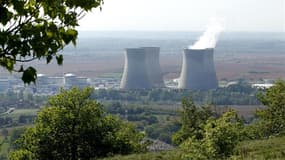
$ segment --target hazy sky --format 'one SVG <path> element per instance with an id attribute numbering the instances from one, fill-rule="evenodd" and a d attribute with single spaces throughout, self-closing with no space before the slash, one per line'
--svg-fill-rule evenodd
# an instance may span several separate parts
<path id="1" fill-rule="evenodd" d="M 272 31 L 276 32 L 281 31 L 285 32 L 285 0 L 104 0 L 105 3 L 101 12 L 98 10 L 93 10 L 93 12 L 86 15 L 80 22 L 79 30 L 138 30 L 147 31 L 151 30 L 160 31 L 189 31 L 204 30 L 207 24 L 211 18 L 215 17 L 224 19 L 225 27 L 227 31 Z"/>

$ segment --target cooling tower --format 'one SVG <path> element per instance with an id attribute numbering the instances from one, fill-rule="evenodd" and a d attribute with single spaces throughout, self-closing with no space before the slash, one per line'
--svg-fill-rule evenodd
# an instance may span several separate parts
<path id="1" fill-rule="evenodd" d="M 181 89 L 201 90 L 205 90 L 214 89 L 218 87 L 218 80 L 217 80 L 215 68 L 213 58 L 213 54 L 214 50 L 212 49 L 195 50 L 193 49 L 185 49 L 183 53 L 183 62 L 181 74 L 178 87 Z"/>
<path id="2" fill-rule="evenodd" d="M 126 49 L 125 56 L 125 63 L 123 75 L 121 82 L 120 88 L 123 89 L 127 90 L 132 89 L 148 89 L 152 87 L 152 85 L 147 72 L 146 61 L 147 57 L 146 56 L 145 50 L 142 48 L 129 48 L 131 49 Z"/>
<path id="3" fill-rule="evenodd" d="M 165 87 L 163 79 L 162 71 L 161 70 L 159 58 L 160 48 L 158 47 L 142 47 L 144 50 L 146 54 L 146 63 L 147 73 L 149 78 L 152 85 L 152 87 L 157 88 Z"/>

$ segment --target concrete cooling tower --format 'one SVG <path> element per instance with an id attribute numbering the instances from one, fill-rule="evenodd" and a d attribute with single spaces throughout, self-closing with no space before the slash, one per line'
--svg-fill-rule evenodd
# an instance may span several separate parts
<path id="1" fill-rule="evenodd" d="M 146 89 L 164 87 L 164 83 L 162 74 L 160 66 L 159 57 L 160 48 L 158 47 L 141 47 L 143 48 L 138 48 L 126 49 L 125 56 L 125 66 L 120 88 L 128 90 L 129 89 Z"/>
<path id="2" fill-rule="evenodd" d="M 141 47 L 145 50 L 146 56 L 146 64 L 147 72 L 151 82 L 152 86 L 152 87 L 157 88 L 165 87 L 163 79 L 162 71 L 161 70 L 159 58 L 160 48 L 158 47 Z"/>
<path id="3" fill-rule="evenodd" d="M 205 49 L 199 50 L 189 49 L 185 49 L 183 53 L 183 62 L 181 74 L 180 76 L 178 88 L 182 89 L 201 90 L 205 90 L 214 89 L 218 87 L 218 80 L 217 80 L 215 68 L 213 59 L 213 55 L 214 49 Z"/>
<path id="4" fill-rule="evenodd" d="M 120 88 L 128 90 L 129 89 L 150 89 L 152 86 L 151 82 L 148 75 L 146 65 L 146 59 L 147 59 L 145 50 L 142 48 L 128 48 L 130 49 L 126 49 L 125 56 L 125 63 L 123 75 L 121 82 Z"/>

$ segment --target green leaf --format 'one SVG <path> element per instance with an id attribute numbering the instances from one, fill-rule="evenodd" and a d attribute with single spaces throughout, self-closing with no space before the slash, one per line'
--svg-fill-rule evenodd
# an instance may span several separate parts
<path id="1" fill-rule="evenodd" d="M 22 78 L 23 82 L 29 84 L 32 82 L 35 83 L 35 82 L 37 78 L 37 73 L 36 69 L 33 68 L 33 67 L 29 67 L 23 71 Z"/>
<path id="2" fill-rule="evenodd" d="M 13 0 L 12 2 L 14 5 L 14 9 L 19 13 L 17 14 L 24 15 L 25 14 L 24 5 L 25 5 L 25 1 L 15 0 Z"/>
<path id="3" fill-rule="evenodd" d="M 10 12 L 9 11 L 6 7 L 0 6 L 0 23 L 3 23 L 1 24 L 6 25 L 12 18 L 13 14 Z"/>
<path id="4" fill-rule="evenodd" d="M 78 33 L 75 29 L 67 29 L 65 33 L 63 33 L 63 37 L 62 37 L 65 44 L 68 44 L 72 41 L 76 40 Z"/>
<path id="5" fill-rule="evenodd" d="M 75 46 L 78 33 L 75 29 L 78 24 L 78 16 L 81 11 L 86 12 L 90 11 L 94 8 L 101 7 L 103 0 L 86 0 L 82 1 L 72 0 L 57 1 L 39 0 L 0 0 L 0 27 L 0 52 L 2 59 L 0 59 L 0 66 L 13 73 L 15 64 L 20 67 L 22 65 L 13 60 L 8 60 L 4 57 L 9 57 L 12 59 L 24 59 L 28 56 L 40 59 L 45 57 L 48 64 L 52 59 L 52 57 L 56 55 L 59 49 L 63 49 L 68 44 L 72 42 Z M 34 82 L 36 78 L 36 70 L 32 68 L 25 70 L 22 68 L 20 72 L 23 72 L 22 80 L 26 83 Z M 57 62 L 60 66 L 63 61 L 63 56 L 60 55 L 55 58 L 57 58 Z M 18 22 L 22 24 L 14 24 L 11 22 Z"/>
<path id="6" fill-rule="evenodd" d="M 46 60 L 48 65 L 48 62 L 49 64 L 52 59 L 52 55 L 47 55 Z"/>
<path id="7" fill-rule="evenodd" d="M 63 63 L 63 55 L 57 55 L 56 57 L 57 63 L 58 65 L 62 65 Z"/>

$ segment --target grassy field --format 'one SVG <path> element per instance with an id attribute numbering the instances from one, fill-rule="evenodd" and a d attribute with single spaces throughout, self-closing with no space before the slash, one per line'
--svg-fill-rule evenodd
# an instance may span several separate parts
<path id="1" fill-rule="evenodd" d="M 238 160 L 285 160 L 285 135 L 284 137 L 272 138 L 264 140 L 245 141 L 240 143 L 237 147 L 236 150 L 236 155 L 233 156 L 229 159 Z M 177 150 L 172 150 L 174 151 L 156 152 L 151 152 L 143 154 L 136 154 L 125 156 L 117 156 L 109 158 L 101 159 L 104 160 L 180 160 L 181 158 L 181 151 Z"/>
<path id="2" fill-rule="evenodd" d="M 236 148 L 237 156 L 234 156 L 234 158 L 238 159 L 249 160 L 256 159 L 260 160 L 275 159 L 285 159 L 285 135 L 284 137 L 272 138 L 264 140 L 247 141 L 243 142 Z"/>
<path id="3" fill-rule="evenodd" d="M 178 150 L 173 150 L 173 151 L 155 152 L 151 152 L 143 154 L 136 154 L 125 156 L 115 156 L 115 157 L 100 159 L 103 160 L 180 160 L 181 152 Z"/>
<path id="4" fill-rule="evenodd" d="M 35 115 L 37 115 L 37 111 L 38 113 L 39 109 L 15 109 L 15 111 L 13 111 L 13 112 L 9 114 L 1 115 L 1 117 L 10 117 L 14 120 L 16 120 L 22 115 L 32 115 L 30 116 Z"/>

